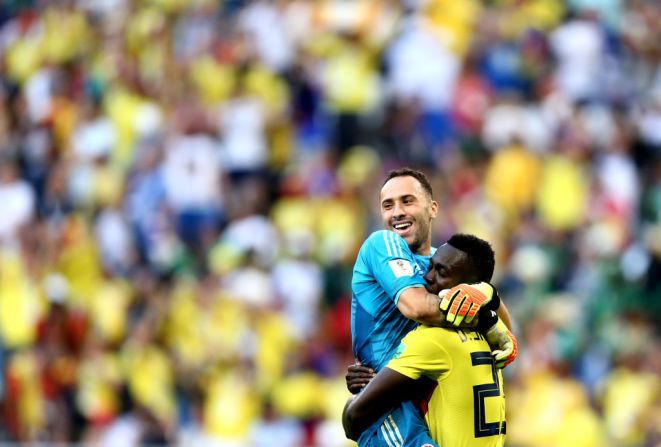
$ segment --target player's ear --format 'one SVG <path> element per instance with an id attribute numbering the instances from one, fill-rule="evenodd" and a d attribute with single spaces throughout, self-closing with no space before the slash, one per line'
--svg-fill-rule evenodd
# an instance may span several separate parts
<path id="1" fill-rule="evenodd" d="M 431 200 L 431 215 L 432 219 L 437 217 L 438 209 L 438 204 L 435 200 Z"/>

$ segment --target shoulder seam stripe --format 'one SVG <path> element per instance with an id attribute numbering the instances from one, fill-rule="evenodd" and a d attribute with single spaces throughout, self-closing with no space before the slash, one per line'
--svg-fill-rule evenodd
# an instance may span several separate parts
<path id="1" fill-rule="evenodd" d="M 385 421 L 384 424 L 382 424 L 380 428 L 383 436 L 385 440 L 389 447 L 396 447 L 392 442 L 389 434 L 386 427 L 383 425 L 385 425 Z"/>
<path id="2" fill-rule="evenodd" d="M 403 258 L 403 252 L 400 244 L 396 237 L 395 233 L 391 231 L 388 231 L 389 235 L 391 239 L 393 247 L 394 256 L 399 256 L 397 257 Z"/>
<path id="3" fill-rule="evenodd" d="M 395 422 L 392 414 L 388 416 L 388 417 L 396 435 L 401 445 L 402 443 L 403 445 L 403 439 L 400 432 L 398 427 Z"/>
<path id="4" fill-rule="evenodd" d="M 387 250 L 388 256 L 392 256 L 392 253 L 388 239 L 388 233 L 387 231 L 383 233 L 384 241 L 385 245 Z"/>

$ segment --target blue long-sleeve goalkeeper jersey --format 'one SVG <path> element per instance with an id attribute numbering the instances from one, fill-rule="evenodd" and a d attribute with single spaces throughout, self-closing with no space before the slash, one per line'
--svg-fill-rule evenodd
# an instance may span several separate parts
<path id="1" fill-rule="evenodd" d="M 392 231 L 382 230 L 371 234 L 363 244 L 359 252 L 354 266 L 352 280 L 352 299 L 351 318 L 352 344 L 354 356 L 364 364 L 378 371 L 390 360 L 404 335 L 416 327 L 418 323 L 405 317 L 397 308 L 397 302 L 403 290 L 413 287 L 423 287 L 425 283 L 423 276 L 428 269 L 430 258 L 435 252 L 433 247 L 429 257 L 412 253 L 405 240 Z"/>

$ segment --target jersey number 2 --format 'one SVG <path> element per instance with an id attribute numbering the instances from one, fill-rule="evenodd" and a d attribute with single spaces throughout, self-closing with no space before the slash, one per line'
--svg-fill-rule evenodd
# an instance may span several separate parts
<path id="1" fill-rule="evenodd" d="M 491 365 L 492 371 L 493 382 L 485 384 L 473 386 L 474 412 L 474 434 L 475 438 L 497 435 L 501 433 L 505 434 L 505 421 L 502 422 L 502 430 L 501 427 L 501 422 L 486 422 L 485 398 L 499 396 L 500 390 L 498 375 L 497 371 L 490 352 L 484 351 L 480 352 L 475 352 L 471 353 L 472 366 L 483 365 Z"/>

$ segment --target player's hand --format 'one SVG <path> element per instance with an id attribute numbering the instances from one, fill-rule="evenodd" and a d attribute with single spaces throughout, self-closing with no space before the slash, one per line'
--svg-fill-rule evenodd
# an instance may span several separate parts
<path id="1" fill-rule="evenodd" d="M 461 284 L 454 287 L 447 291 L 442 291 L 438 294 L 441 299 L 440 305 L 440 309 L 446 312 L 446 321 L 455 326 L 459 326 L 462 322 L 471 323 L 474 318 L 477 314 L 480 308 L 490 303 L 497 294 L 495 288 L 490 284 L 486 282 L 481 282 L 476 284 Z"/>
<path id="2" fill-rule="evenodd" d="M 504 368 L 515 360 L 518 355 L 518 345 L 515 337 L 503 322 L 502 320 L 498 319 L 497 323 L 487 330 L 485 335 L 486 339 L 493 351 L 492 352 L 497 368 Z"/>
<path id="3" fill-rule="evenodd" d="M 376 374 L 373 369 L 362 365 L 363 364 L 358 360 L 353 364 L 348 366 L 347 373 L 345 377 L 348 390 L 353 394 L 359 393 L 371 380 Z"/>

